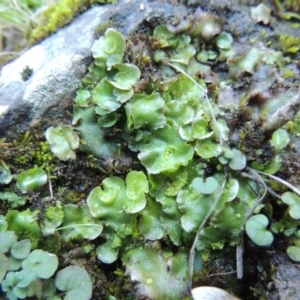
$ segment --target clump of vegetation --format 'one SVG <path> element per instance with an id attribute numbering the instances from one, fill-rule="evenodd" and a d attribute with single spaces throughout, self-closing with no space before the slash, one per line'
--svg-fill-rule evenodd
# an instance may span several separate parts
<path id="1" fill-rule="evenodd" d="M 60 28 L 70 23 L 76 16 L 85 11 L 91 6 L 97 4 L 103 4 L 114 3 L 118 1 L 116 0 L 64 0 L 56 3 L 50 6 L 42 12 L 37 24 L 31 32 L 30 37 L 31 43 L 35 43 L 56 32 Z"/>
<path id="2" fill-rule="evenodd" d="M 299 1 L 295 0 L 287 0 L 283 1 L 279 0 L 275 0 L 276 12 L 283 18 L 288 20 L 292 19 L 299 20 L 300 18 L 300 6 Z"/>
<path id="3" fill-rule="evenodd" d="M 7 299 L 11 300 L 24 299 L 31 297 L 35 297 L 39 299 L 43 297 L 49 297 L 57 299 L 62 299 L 58 296 L 65 295 L 64 299 L 72 299 L 72 297 L 80 297 L 80 299 L 90 299 L 92 292 L 92 286 L 90 278 L 86 271 L 79 267 L 71 266 L 63 269 L 56 273 L 55 279 L 52 278 L 56 271 L 58 266 L 58 260 L 57 256 L 39 249 L 31 250 L 31 242 L 28 238 L 17 242 L 17 237 L 14 231 L 5 231 L 0 233 L 0 261 L 1 265 L 0 276 L 0 281 L 2 289 L 6 294 Z"/>
<path id="4" fill-rule="evenodd" d="M 236 55 L 233 35 L 223 30 L 218 18 L 202 15 L 201 28 L 196 29 L 190 24 L 183 24 L 175 28 L 163 24 L 156 27 L 149 38 L 138 34 L 127 39 L 112 27 L 91 46 L 94 59 L 75 98 L 72 124 L 48 128 L 42 154 L 43 159 L 31 160 L 27 155 L 32 148 L 27 142 L 29 134 L 21 144 L 25 149 L 22 161 L 34 163 L 28 170 L 11 169 L 10 162 L 17 158 L 3 157 L 1 163 L 1 183 L 13 194 L 0 195 L 11 210 L 4 206 L 0 231 L 4 234 L 15 232 L 21 240 L 30 240 L 34 248 L 72 249 L 78 242 L 85 243 L 81 250 L 83 256 L 88 254 L 102 264 L 123 264 L 132 281 L 138 281 L 139 294 L 152 299 L 181 299 L 190 297 L 191 286 L 198 284 L 205 265 L 219 250 L 225 251 L 240 246 L 244 230 L 253 242 L 261 246 L 270 246 L 278 233 L 289 237 L 290 243 L 287 253 L 294 261 L 299 261 L 299 218 L 300 192 L 292 185 L 276 176 L 276 172 L 285 172 L 284 151 L 295 137 L 292 132 L 283 127 L 289 121 L 287 116 L 285 123 L 276 123 L 276 112 L 254 113 L 245 105 L 263 97 L 261 91 L 242 97 L 240 103 L 225 102 L 218 104 L 222 99 L 222 88 L 228 88 L 239 80 L 246 80 L 261 70 L 278 69 L 272 87 L 280 84 L 278 78 L 290 62 L 278 56 L 278 52 L 255 44 L 244 53 Z M 95 186 L 81 187 L 87 193 L 85 201 L 76 201 L 77 193 L 69 193 L 69 197 L 54 196 L 52 186 L 53 172 L 63 166 L 49 154 L 50 150 L 66 167 L 71 159 L 76 166 L 86 160 L 84 165 L 101 172 L 101 178 Z M 279 187 L 273 186 L 272 194 L 279 198 L 283 213 L 273 220 L 272 209 L 266 213 L 264 201 L 274 181 Z M 228 63 L 226 82 L 213 75 L 213 64 Z M 28 199 L 38 192 L 41 204 L 37 211 L 28 210 Z M 63 279 L 64 269 L 55 274 L 55 287 L 61 291 L 67 291 Z M 11 274 L 4 277 L 2 289 L 6 291 Z M 212 28 L 210 36 L 203 36 L 206 25 Z M 283 112 L 293 110 L 289 103 L 281 107 Z M 300 96 L 295 91 L 292 103 L 298 103 Z M 57 190 L 54 194 L 64 195 L 64 190 Z M 44 191 L 48 181 L 50 195 Z M 124 275 L 124 271 L 117 270 L 117 274 Z"/>
<path id="5" fill-rule="evenodd" d="M 33 69 L 28 66 L 27 66 L 22 70 L 21 75 L 21 77 L 23 81 L 27 81 L 30 78 L 33 73 Z"/>

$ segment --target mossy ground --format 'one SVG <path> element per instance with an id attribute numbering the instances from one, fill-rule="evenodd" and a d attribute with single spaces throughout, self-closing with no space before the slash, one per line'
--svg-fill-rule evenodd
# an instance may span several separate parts
<path id="1" fill-rule="evenodd" d="M 129 150 L 125 157 L 120 157 L 108 161 L 83 154 L 79 154 L 76 161 L 61 162 L 53 156 L 47 143 L 44 138 L 44 131 L 40 129 L 34 129 L 29 133 L 14 142 L 8 139 L 0 143 L 0 158 L 8 164 L 11 170 L 15 174 L 36 166 L 41 166 L 49 170 L 54 198 L 53 201 L 60 200 L 63 204 L 70 203 L 78 204 L 83 203 L 92 189 L 99 184 L 109 175 L 115 175 L 124 178 L 129 169 L 140 170 L 144 168 Z M 237 281 L 234 275 L 218 275 L 210 277 L 205 276 L 229 272 L 234 269 L 235 264 L 234 249 L 229 248 L 220 252 L 216 251 L 211 254 L 208 261 L 204 263 L 204 268 L 195 284 L 217 286 L 239 295 L 244 299 L 265 299 L 270 291 L 269 283 L 274 272 L 274 266 L 280 263 L 280 259 L 273 259 L 277 256 L 284 256 L 288 241 L 286 236 L 277 237 L 273 245 L 266 250 L 255 246 L 247 239 L 244 260 L 245 275 L 243 281 Z M 41 243 L 41 247 L 47 247 L 48 252 L 53 246 L 53 251 L 60 253 L 60 262 L 63 267 L 76 260 L 76 264 L 84 267 L 94 279 L 93 299 L 103 299 L 112 294 L 118 299 L 135 299 L 134 285 L 122 273 L 123 266 L 120 260 L 111 265 L 105 265 L 94 258 L 94 251 L 97 244 L 102 243 L 103 239 L 99 238 L 91 242 L 92 251 L 87 254 L 81 253 L 79 249 L 77 254 L 70 251 L 83 246 L 75 242 L 62 244 L 55 238 L 47 243 Z M 253 112 L 251 108 L 245 107 L 233 113 L 227 111 L 229 129 L 233 132 L 237 130 L 240 137 L 237 145 L 247 156 L 250 161 L 258 161 L 262 164 L 275 155 L 275 149 L 265 142 L 270 138 L 261 134 L 261 127 L 265 117 L 253 117 Z M 126 60 L 138 66 L 145 75 L 137 88 L 140 92 L 148 89 L 148 82 L 158 82 L 160 77 L 153 62 L 144 58 L 151 52 L 147 35 L 152 35 L 151 31 L 142 34 L 136 34 L 130 37 L 127 45 Z M 284 151 L 282 169 L 276 174 L 280 177 L 296 185 L 300 174 L 300 167 L 297 161 L 297 152 L 292 146 Z M 42 216 L 44 210 L 39 200 L 49 194 L 49 189 L 46 185 L 38 194 L 30 192 L 28 206 L 33 210 L 40 210 Z M 284 213 L 273 198 L 267 198 L 264 202 L 265 204 L 272 203 L 274 212 L 273 219 L 280 219 L 284 217 Z M 226 70 L 224 63 L 213 65 L 213 72 L 222 76 Z M 249 87 L 246 78 L 241 81 L 236 89 L 242 91 Z M 270 182 L 271 187 L 278 192 L 283 192 L 282 187 L 275 182 Z M 297 50 L 291 57 L 299 67 L 299 54 Z M 5 215 L 9 209 L 5 204 L 1 204 L 0 213 Z M 284 50 L 292 44 L 287 45 L 285 40 L 276 48 Z M 291 84 L 299 83 L 299 78 L 289 78 Z M 172 247 L 171 243 L 167 240 L 163 242 L 163 246 Z M 286 8 L 297 10 L 289 3 Z M 228 24 L 233 27 L 240 24 Z M 235 145 L 236 139 L 230 142 Z M 109 131 L 108 135 L 116 135 Z M 262 149 L 258 154 L 257 149 Z M 281 19 L 277 19 L 278 25 Z M 255 106 L 255 100 L 251 104 Z"/>

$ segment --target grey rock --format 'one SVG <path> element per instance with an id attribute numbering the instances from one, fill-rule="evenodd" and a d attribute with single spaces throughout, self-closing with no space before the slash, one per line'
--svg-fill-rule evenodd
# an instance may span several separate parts
<path id="1" fill-rule="evenodd" d="M 99 23 L 99 19 L 103 14 L 107 13 L 108 6 L 99 6 L 88 11 L 73 21 L 71 25 L 60 30 L 55 34 L 39 44 L 32 47 L 15 60 L 3 67 L 1 71 L 0 82 L 2 86 L 0 90 L 0 135 L 6 135 L 15 136 L 19 130 L 24 130 L 29 126 L 36 123 L 40 120 L 47 119 L 47 123 L 51 123 L 51 119 L 57 118 L 56 113 L 70 105 L 72 98 L 81 81 L 91 60 L 91 56 L 90 49 L 94 39 L 93 35 L 94 29 Z M 27 66 L 33 69 L 33 74 L 26 82 L 22 81 L 20 73 Z"/>
<path id="2" fill-rule="evenodd" d="M 153 2 L 145 2 L 142 6 L 140 1 L 123 0 L 114 5 L 95 6 L 78 17 L 70 24 L 45 40 L 29 49 L 22 54 L 16 59 L 3 67 L 0 76 L 0 137 L 7 136 L 13 138 L 30 127 L 40 122 L 44 129 L 52 125 L 56 125 L 60 122 L 65 123 L 67 116 L 67 109 L 71 109 L 73 99 L 83 77 L 86 73 L 91 60 L 91 48 L 96 36 L 96 28 L 111 18 L 118 28 L 124 35 L 128 35 L 136 31 L 151 27 L 151 22 L 160 19 L 167 18 L 173 14 L 185 12 L 185 7 L 157 1 Z M 33 68 L 33 75 L 26 81 L 22 81 L 20 74 L 26 66 Z"/>
<path id="3" fill-rule="evenodd" d="M 271 299 L 286 300 L 300 300 L 300 266 L 295 264 L 290 264 L 281 264 L 276 268 L 276 272 L 273 278 L 273 282 L 278 293 L 275 293 L 276 297 Z"/>

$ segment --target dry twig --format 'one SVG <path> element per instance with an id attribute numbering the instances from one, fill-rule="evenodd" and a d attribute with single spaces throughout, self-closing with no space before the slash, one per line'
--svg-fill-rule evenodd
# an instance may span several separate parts
<path id="1" fill-rule="evenodd" d="M 281 107 L 269 118 L 266 121 L 263 125 L 263 131 L 268 134 L 272 133 L 286 124 L 287 122 L 292 121 L 300 109 L 300 88 L 299 86 L 299 91 L 297 95 L 291 99 L 288 103 Z"/>

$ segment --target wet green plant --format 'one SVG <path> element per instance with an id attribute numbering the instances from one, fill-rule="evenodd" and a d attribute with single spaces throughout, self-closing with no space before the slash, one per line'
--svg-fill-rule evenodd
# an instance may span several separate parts
<path id="1" fill-rule="evenodd" d="M 22 193 L 26 193 L 30 190 L 36 191 L 37 190 L 43 185 L 47 182 L 47 175 L 43 169 L 39 168 L 34 168 L 29 170 L 22 172 L 16 176 L 16 184 L 18 188 Z"/>
<path id="2" fill-rule="evenodd" d="M 76 157 L 75 151 L 79 146 L 79 138 L 77 134 L 73 131 L 71 127 L 65 126 L 56 127 L 56 128 L 52 127 L 48 128 L 45 134 L 51 148 L 51 151 L 61 160 L 75 159 Z"/>
<path id="3" fill-rule="evenodd" d="M 294 0 L 280 1 L 282 0 L 276 0 L 275 2 L 279 12 L 279 14 L 283 19 L 290 20 L 299 20 L 300 18 L 299 9 L 299 5 L 298 1 Z"/>
<path id="4" fill-rule="evenodd" d="M 6 184 L 10 183 L 13 178 L 11 174 L 10 170 L 8 166 L 5 162 L 6 161 L 0 160 L 0 173 L 0 183 L 2 184 Z"/>
<path id="5" fill-rule="evenodd" d="M 267 227 L 269 218 L 259 213 L 267 191 L 264 176 L 269 176 L 295 191 L 291 185 L 268 173 L 275 173 L 281 166 L 280 152 L 289 144 L 289 136 L 286 130 L 280 129 L 274 132 L 269 140 L 261 139 L 258 143 L 267 143 L 278 153 L 262 164 L 256 164 L 258 171 L 248 168 L 247 155 L 237 146 L 230 146 L 230 130 L 223 117 L 223 112 L 208 96 L 208 91 L 204 81 L 197 76 L 194 69 L 201 68 L 201 64 L 195 59 L 196 52 L 191 37 L 184 33 L 171 33 L 164 24 L 155 28 L 151 42 L 154 49 L 153 60 L 157 65 L 160 82 L 160 86 L 154 85 L 143 93 L 135 93 L 133 88 L 142 74 L 134 65 L 124 62 L 125 40 L 121 33 L 109 28 L 102 37 L 93 44 L 92 51 L 95 59 L 77 94 L 74 106 L 73 129 L 78 132 L 81 139 L 79 150 L 90 153 L 100 158 L 111 159 L 129 150 L 135 154 L 136 164 L 142 167 L 145 171 L 130 171 L 123 174 L 124 179 L 118 176 L 110 176 L 102 181 L 102 185 L 93 189 L 86 200 L 92 217 L 103 224 L 103 230 L 100 235 L 107 240 L 96 248 L 96 255 L 103 263 L 112 263 L 121 256 L 133 280 L 139 281 L 150 297 L 162 297 L 153 294 L 148 284 L 143 265 L 132 265 L 135 256 L 153 257 L 153 265 L 160 254 L 159 248 L 150 249 L 141 246 L 146 238 L 153 241 L 166 239 L 175 246 L 181 246 L 186 252 L 190 251 L 188 270 L 189 278 L 182 276 L 182 296 L 192 283 L 195 261 L 199 253 L 222 249 L 228 245 L 239 245 L 244 227 L 251 240 L 258 245 L 267 246 L 271 244 L 274 237 Z M 235 80 L 252 73 L 260 66 L 265 55 L 260 49 L 253 47 L 245 54 L 230 62 L 229 76 Z M 232 49 L 233 39 L 229 33 L 223 32 L 216 36 L 216 56 L 209 56 L 208 59 L 230 60 L 234 54 Z M 297 211 L 296 204 L 289 198 L 288 203 L 292 214 Z M 175 262 L 184 267 L 176 255 L 169 250 Z M 156 293 L 164 293 L 154 282 Z M 108 138 L 107 132 L 114 132 L 113 139 Z M 266 64 L 275 65 L 275 61 L 269 60 Z M 247 126 L 249 134 L 253 129 Z"/>
<path id="6" fill-rule="evenodd" d="M 72 125 L 63 125 L 46 129 L 47 144 L 55 155 L 66 164 L 76 164 L 79 157 L 85 159 L 87 165 L 102 171 L 105 164 L 109 170 L 104 172 L 98 185 L 89 190 L 85 204 L 73 198 L 71 203 L 65 203 L 72 197 L 57 201 L 52 197 L 40 197 L 44 208 L 38 212 L 11 210 L 4 218 L 5 230 L 13 230 L 24 239 L 29 238 L 36 249 L 41 237 L 57 237 L 68 245 L 86 239 L 92 254 L 103 263 L 110 264 L 121 258 L 132 280 L 138 282 L 140 293 L 155 300 L 187 296 L 193 283 L 195 265 L 203 259 L 209 260 L 210 253 L 230 247 L 239 247 L 244 229 L 252 241 L 258 245 L 268 247 L 281 232 L 295 243 L 288 250 L 289 256 L 297 261 L 298 241 L 299 192 L 297 188 L 275 175 L 278 170 L 283 171 L 283 150 L 289 146 L 293 138 L 286 129 L 281 128 L 263 133 L 263 117 L 256 117 L 239 110 L 238 105 L 228 104 L 229 108 L 217 104 L 218 93 L 211 93 L 209 79 L 213 69 L 202 63 L 207 62 L 227 61 L 229 67 L 228 76 L 232 82 L 251 76 L 263 66 L 279 68 L 273 51 L 267 53 L 254 45 L 242 55 L 234 57 L 234 39 L 230 33 L 222 31 L 217 18 L 204 18 L 201 26 L 211 26 L 215 28 L 208 38 L 195 29 L 171 30 L 165 25 L 156 26 L 153 36 L 145 40 L 152 56 L 147 56 L 149 72 L 156 70 L 148 79 L 147 86 L 141 91 L 138 87 L 145 78 L 145 74 L 125 56 L 125 50 L 132 46 L 121 33 L 110 27 L 92 46 L 93 61 L 75 98 Z M 280 202 L 285 209 L 285 216 L 276 224 L 269 226 L 272 215 L 271 203 L 264 208 L 269 179 L 291 190 L 275 190 L 282 195 Z M 18 186 L 24 195 L 41 190 L 43 180 L 46 173 L 38 167 L 16 175 Z M 9 168 L 2 162 L 3 181 L 7 186 L 12 180 Z M 177 282 L 176 289 L 165 291 L 170 282 Z M 69 298 L 79 291 L 72 286 Z M 67 291 L 67 285 L 56 285 L 62 291 Z M 228 114 L 232 114 L 234 126 L 227 119 Z M 196 50 L 198 38 L 201 45 L 201 52 Z M 218 88 L 226 86 L 228 82 L 222 82 Z M 269 150 L 270 155 L 263 154 L 265 149 Z M 8 194 L 5 201 L 10 202 Z M 153 277 L 154 268 L 157 278 Z M 24 237 L 24 227 L 27 233 Z M 218 84 L 216 79 L 213 86 Z"/>
<path id="7" fill-rule="evenodd" d="M 265 215 L 259 214 L 252 216 L 246 221 L 245 228 L 247 234 L 251 239 L 254 243 L 260 246 L 269 246 L 273 241 L 273 236 L 271 232 L 266 229 L 266 228 L 268 224 L 268 219 Z"/>
<path id="8" fill-rule="evenodd" d="M 31 297 L 35 297 L 39 298 L 46 297 L 55 297 L 59 300 L 57 288 L 60 292 L 65 292 L 65 299 L 71 299 L 75 295 L 80 295 L 80 299 L 90 299 L 92 290 L 91 279 L 85 270 L 76 266 L 71 266 L 61 270 L 56 275 L 54 280 L 53 276 L 58 268 L 58 259 L 56 255 L 39 249 L 31 250 L 32 245 L 29 239 L 17 241 L 17 237 L 14 231 L 5 231 L 0 233 L 0 281 L 2 290 L 6 293 L 6 297 L 11 300 L 24 299 Z"/>

